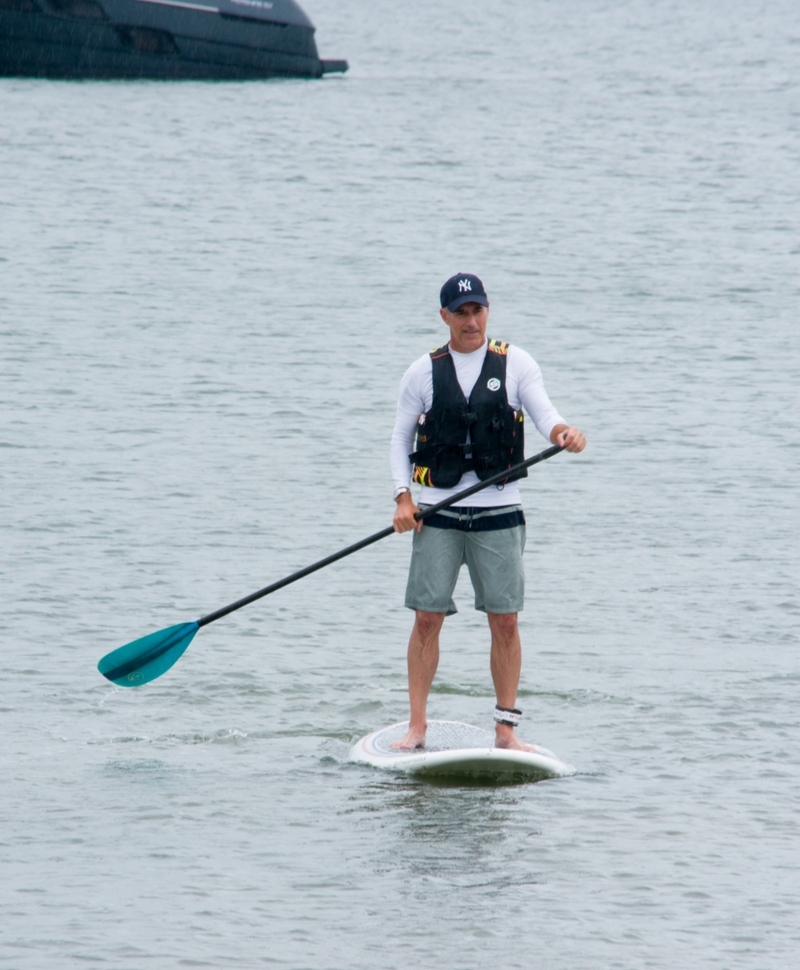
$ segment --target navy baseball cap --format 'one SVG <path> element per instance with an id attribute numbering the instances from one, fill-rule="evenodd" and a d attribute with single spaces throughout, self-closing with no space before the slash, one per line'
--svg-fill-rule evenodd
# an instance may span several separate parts
<path id="1" fill-rule="evenodd" d="M 440 290 L 440 303 L 441 307 L 453 312 L 465 303 L 473 302 L 485 307 L 489 306 L 488 298 L 481 280 L 473 274 L 457 274 L 446 281 Z"/>

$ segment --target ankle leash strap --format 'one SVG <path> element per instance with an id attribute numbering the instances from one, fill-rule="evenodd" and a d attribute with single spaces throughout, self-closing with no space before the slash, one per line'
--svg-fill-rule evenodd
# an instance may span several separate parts
<path id="1" fill-rule="evenodd" d="M 496 706 L 494 712 L 494 722 L 506 725 L 513 727 L 517 727 L 521 721 L 522 711 L 518 709 L 508 709 Z"/>

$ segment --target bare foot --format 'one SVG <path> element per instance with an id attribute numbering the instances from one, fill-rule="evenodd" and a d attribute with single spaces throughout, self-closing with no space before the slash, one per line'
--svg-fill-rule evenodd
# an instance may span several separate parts
<path id="1" fill-rule="evenodd" d="M 425 747 L 426 729 L 420 730 L 410 728 L 406 734 L 399 740 L 391 744 L 389 748 L 404 750 L 412 750 Z"/>
<path id="2" fill-rule="evenodd" d="M 498 725 L 496 727 L 496 732 L 495 747 L 505 749 L 533 752 L 538 750 L 536 745 L 523 742 L 518 739 L 514 733 L 513 729 L 506 725 Z"/>

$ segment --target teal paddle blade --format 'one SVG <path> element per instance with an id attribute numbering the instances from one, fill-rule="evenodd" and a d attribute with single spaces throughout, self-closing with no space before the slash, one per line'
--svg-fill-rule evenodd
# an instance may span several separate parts
<path id="1" fill-rule="evenodd" d="M 197 621 L 175 625 L 145 636 L 121 647 L 104 656 L 98 664 L 98 669 L 106 678 L 119 686 L 128 687 L 138 687 L 159 677 L 174 665 L 186 650 L 200 626 Z"/>

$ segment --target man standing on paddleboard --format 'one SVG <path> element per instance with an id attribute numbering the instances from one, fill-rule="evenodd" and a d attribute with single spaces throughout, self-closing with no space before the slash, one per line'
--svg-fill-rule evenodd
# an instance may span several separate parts
<path id="1" fill-rule="evenodd" d="M 439 636 L 445 617 L 457 611 L 452 596 L 461 566 L 467 564 L 475 594 L 475 608 L 487 613 L 491 637 L 491 670 L 497 701 L 494 715 L 497 747 L 533 750 L 514 735 L 522 713 L 516 706 L 521 666 L 521 647 L 516 615 L 523 608 L 525 524 L 517 480 L 487 487 L 419 522 L 415 513 L 524 460 L 523 408 L 544 437 L 571 452 L 581 452 L 586 445 L 583 433 L 563 420 L 548 398 L 538 365 L 523 349 L 485 337 L 490 305 L 480 278 L 463 272 L 447 280 L 440 291 L 440 316 L 450 331 L 449 342 L 414 362 L 402 378 L 391 446 L 391 466 L 396 506 L 393 523 L 396 532 L 415 530 L 405 603 L 416 614 L 408 648 L 410 714 L 409 731 L 394 747 L 413 749 L 425 745 L 427 699 L 439 662 Z M 410 492 L 411 482 L 421 485 L 418 508 Z"/>

